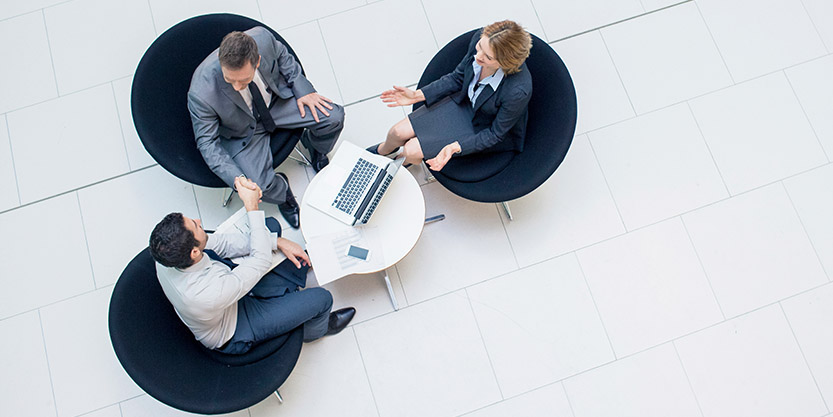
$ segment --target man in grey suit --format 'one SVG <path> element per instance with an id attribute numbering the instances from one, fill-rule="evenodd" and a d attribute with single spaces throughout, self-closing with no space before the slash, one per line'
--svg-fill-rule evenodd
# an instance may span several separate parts
<path id="1" fill-rule="evenodd" d="M 328 163 L 326 155 L 333 147 L 343 127 L 344 109 L 318 93 L 301 72 L 301 67 L 284 45 L 263 27 L 256 27 L 244 32 L 233 32 L 225 36 L 219 48 L 211 53 L 194 71 L 188 95 L 188 105 L 198 148 L 211 170 L 232 188 L 237 176 L 245 176 L 262 186 L 264 201 L 277 204 L 281 213 L 292 227 L 299 228 L 299 206 L 283 173 L 274 174 L 270 142 L 273 133 L 279 128 L 306 128 L 300 141 L 310 150 L 312 166 L 317 172 Z"/>

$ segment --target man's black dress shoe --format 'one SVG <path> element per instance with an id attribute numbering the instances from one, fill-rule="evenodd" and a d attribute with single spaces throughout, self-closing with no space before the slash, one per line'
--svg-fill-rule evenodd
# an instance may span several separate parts
<path id="1" fill-rule="evenodd" d="M 300 224 L 299 219 L 299 205 L 294 195 L 291 190 L 286 174 L 280 173 L 275 174 L 287 183 L 286 200 L 284 203 L 278 205 L 279 211 L 292 228 L 298 229 Z"/>
<path id="2" fill-rule="evenodd" d="M 310 160 L 312 168 L 317 172 L 318 172 L 329 164 L 329 160 L 326 154 L 321 153 L 314 149 L 310 150 L 311 156 Z"/>
<path id="3" fill-rule="evenodd" d="M 356 311 L 355 307 L 346 307 L 348 308 L 343 308 L 330 313 L 329 318 L 328 329 L 326 333 L 327 336 L 336 334 L 342 331 L 348 325 L 355 315 Z"/>

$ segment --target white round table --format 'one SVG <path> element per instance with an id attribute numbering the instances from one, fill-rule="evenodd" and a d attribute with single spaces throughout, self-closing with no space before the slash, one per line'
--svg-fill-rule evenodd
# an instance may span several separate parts
<path id="1" fill-rule="evenodd" d="M 421 234 L 425 221 L 425 206 L 422 192 L 416 180 L 407 169 L 400 168 L 366 226 L 374 227 L 383 249 L 383 266 L 350 272 L 363 274 L 372 273 L 390 268 L 406 256 L 415 245 Z M 323 168 L 312 180 L 308 186 L 301 203 L 300 214 L 300 227 L 305 240 L 309 241 L 310 237 L 339 232 L 353 227 L 339 221 L 309 205 L 306 197 L 314 193 L 327 168 Z M 398 310 L 398 306 L 386 271 L 384 277 L 394 309 Z M 327 277 L 327 281 L 332 281 L 340 277 Z M 313 266 L 316 259 L 311 259 Z"/>

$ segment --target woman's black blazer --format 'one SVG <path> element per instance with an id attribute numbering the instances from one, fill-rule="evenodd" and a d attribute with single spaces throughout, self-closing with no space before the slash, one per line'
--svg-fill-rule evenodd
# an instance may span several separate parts
<path id="1" fill-rule="evenodd" d="M 462 149 L 461 155 L 485 151 L 502 151 L 511 150 L 522 152 L 528 116 L 528 105 L 532 91 L 532 79 L 525 62 L 517 73 L 505 76 L 495 92 L 487 85 L 477 98 L 472 119 L 472 124 L 475 133 L 462 138 L 456 138 Z M 453 72 L 445 75 L 422 88 L 426 103 L 428 107 L 448 96 L 458 104 L 463 103 L 470 105 L 467 90 L 474 76 L 472 64 L 476 51 L 475 47 L 481 36 L 482 28 L 473 35 L 466 55 Z"/>

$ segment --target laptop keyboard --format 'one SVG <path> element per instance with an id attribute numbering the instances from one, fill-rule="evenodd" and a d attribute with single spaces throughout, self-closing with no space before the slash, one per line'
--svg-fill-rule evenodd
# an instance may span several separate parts
<path id="1" fill-rule="evenodd" d="M 363 224 L 367 222 L 375 210 L 381 198 L 384 194 L 386 190 L 394 177 L 390 175 L 386 175 L 384 180 L 380 186 L 378 191 L 372 202 L 366 211 L 361 221 Z"/>
<path id="2" fill-rule="evenodd" d="M 375 176 L 373 175 L 376 171 L 378 167 L 362 158 L 359 159 L 333 202 L 332 206 L 348 214 L 352 214 L 352 212 L 370 182 Z M 374 200 L 374 208 L 376 202 Z"/>

